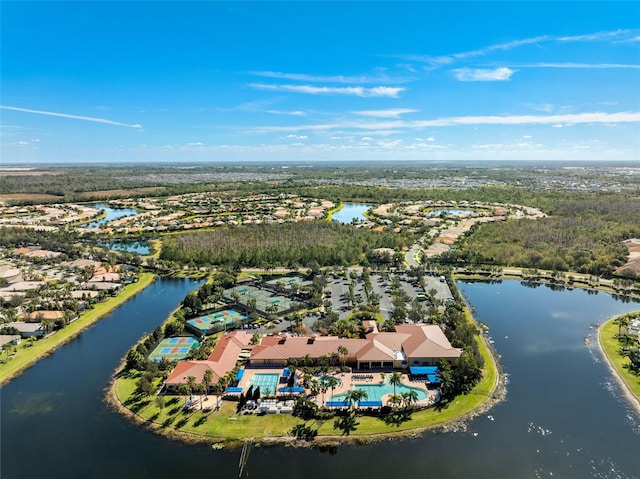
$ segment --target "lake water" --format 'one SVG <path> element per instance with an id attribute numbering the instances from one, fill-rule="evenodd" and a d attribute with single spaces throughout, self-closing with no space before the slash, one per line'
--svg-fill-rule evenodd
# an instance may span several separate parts
<path id="1" fill-rule="evenodd" d="M 103 204 L 93 204 L 88 206 L 96 208 L 100 210 L 105 210 L 106 216 L 101 219 L 85 225 L 82 225 L 82 227 L 91 228 L 99 228 L 101 224 L 109 222 L 122 217 L 134 215 L 140 213 L 135 209 L 116 209 L 112 208 L 107 205 Z"/>
<path id="2" fill-rule="evenodd" d="M 364 217 L 364 213 L 372 207 L 372 205 L 364 204 L 357 204 L 345 203 L 342 209 L 332 214 L 332 220 L 341 223 L 348 224 L 352 223 L 354 219 L 358 221 L 367 221 L 366 217 Z"/>
<path id="3" fill-rule="evenodd" d="M 110 249 L 114 251 L 121 251 L 135 253 L 142 255 L 148 255 L 150 252 L 150 244 L 146 241 L 117 241 L 98 245 Z"/>
<path id="4" fill-rule="evenodd" d="M 469 423 L 467 432 L 428 433 L 416 439 L 385 442 L 368 446 L 343 446 L 329 453 L 313 450 L 275 447 L 252 449 L 244 474 L 249 477 L 288 479 L 440 477 L 444 478 L 625 478 L 640 477 L 640 418 L 628 407 L 593 343 L 585 345 L 585 337 L 595 337 L 591 325 L 610 316 L 639 308 L 638 304 L 620 302 L 605 294 L 594 295 L 580 290 L 555 292 L 544 286 L 530 289 L 512 280 L 498 284 L 460 283 L 460 288 L 475 309 L 476 317 L 488 325 L 509 378 L 507 400 Z M 104 389 L 121 358 L 143 333 L 153 330 L 197 283 L 187 280 L 161 279 L 80 336 L 1 389 L 1 454 L 0 475 L 3 479 L 34 478 L 133 478 L 238 477 L 239 451 L 215 451 L 205 445 L 186 445 L 158 436 L 132 424 L 104 404 Z"/>

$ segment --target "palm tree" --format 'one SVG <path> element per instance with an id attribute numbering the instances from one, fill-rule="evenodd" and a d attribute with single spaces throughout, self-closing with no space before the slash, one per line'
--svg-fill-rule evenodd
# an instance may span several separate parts
<path id="1" fill-rule="evenodd" d="M 333 376 L 329 376 L 329 377 L 325 379 L 324 383 L 326 387 L 331 389 L 332 397 L 334 392 L 335 387 L 339 385 L 340 383 L 339 379 Z M 323 403 L 324 401 L 324 396 L 323 398 Z"/>
<path id="2" fill-rule="evenodd" d="M 183 384 L 180 384 L 177 389 L 179 394 L 184 396 L 185 398 L 185 407 L 186 409 L 187 401 L 187 396 L 189 393 L 189 388 L 187 385 Z"/>
<path id="3" fill-rule="evenodd" d="M 196 388 L 196 377 L 191 375 L 186 378 L 187 382 L 187 386 L 190 394 L 194 394 L 193 393 Z"/>
<path id="4" fill-rule="evenodd" d="M 393 394 L 389 396 L 388 400 L 388 404 L 392 406 L 392 408 L 394 408 L 399 405 L 402 401 L 402 397 L 399 395 Z"/>
<path id="5" fill-rule="evenodd" d="M 418 393 L 414 389 L 410 389 L 410 390 L 401 394 L 401 396 L 405 405 L 405 409 L 407 409 L 412 405 L 418 401 Z"/>
<path id="6" fill-rule="evenodd" d="M 203 376 L 202 383 L 204 385 L 205 389 L 205 397 L 207 394 L 209 389 L 209 385 L 211 384 L 213 377 L 213 372 L 211 369 L 207 369 L 204 374 Z"/>
<path id="7" fill-rule="evenodd" d="M 400 385 L 402 381 L 402 374 L 396 371 L 391 374 L 389 378 L 389 383 L 394 386 L 393 387 L 393 395 L 396 396 L 396 386 Z"/>
<path id="8" fill-rule="evenodd" d="M 621 328 L 624 327 L 625 329 L 629 326 L 631 318 L 625 315 L 617 317 L 614 321 L 614 325 L 615 323 L 618 327 L 618 334 L 622 333 L 621 332 Z"/>
<path id="9" fill-rule="evenodd" d="M 361 389 L 350 389 L 345 395 L 344 401 L 349 404 L 349 408 L 355 409 L 356 404 L 360 401 L 368 398 L 368 395 L 366 391 Z"/>
<path id="10" fill-rule="evenodd" d="M 348 356 L 349 352 L 349 350 L 343 345 L 339 345 L 337 349 L 338 354 L 341 356 L 342 360 L 342 365 L 344 368 L 345 364 L 346 358 Z"/>

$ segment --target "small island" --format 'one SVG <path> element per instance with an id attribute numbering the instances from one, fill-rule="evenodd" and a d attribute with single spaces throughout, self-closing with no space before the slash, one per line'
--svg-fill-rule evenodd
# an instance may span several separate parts
<path id="1" fill-rule="evenodd" d="M 308 272 L 308 277 L 295 272 L 272 279 L 250 275 L 233 282 L 227 273 L 215 275 L 196 292 L 189 293 L 171 319 L 129 351 L 115 378 L 110 395 L 111 402 L 127 415 L 161 433 L 189 440 L 237 446 L 246 439 L 262 443 L 324 444 L 328 442 L 365 441 L 420 432 L 425 429 L 461 421 L 489 407 L 497 398 L 498 370 L 481 334 L 455 288 L 451 290 L 442 275 L 427 275 L 420 269 L 406 273 L 399 271 L 372 272 L 362 267 L 329 274 Z M 385 322 L 375 308 L 365 308 L 378 291 L 397 306 Z M 434 321 L 430 324 L 412 320 L 402 305 L 409 303 L 421 314 L 423 301 L 431 304 Z M 336 304 L 357 302 L 357 294 L 363 294 L 362 304 L 355 313 L 341 319 L 333 308 L 334 294 Z M 438 300 L 435 288 L 424 290 L 430 281 L 439 283 L 449 301 Z"/>

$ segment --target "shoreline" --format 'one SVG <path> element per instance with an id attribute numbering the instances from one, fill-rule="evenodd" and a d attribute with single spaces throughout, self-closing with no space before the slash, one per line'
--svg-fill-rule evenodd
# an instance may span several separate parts
<path id="1" fill-rule="evenodd" d="M 640 398 L 636 396 L 630 388 L 629 385 L 625 379 L 619 372 L 612 360 L 605 349 L 602 342 L 602 337 L 603 327 L 616 319 L 616 317 L 612 317 L 605 321 L 605 322 L 598 326 L 597 335 L 599 350 L 607 365 L 616 381 L 619 385 L 630 407 L 640 416 Z"/>
<path id="2" fill-rule="evenodd" d="M 142 273 L 138 282 L 126 286 L 121 293 L 103 303 L 98 304 L 97 307 L 102 306 L 101 310 L 92 309 L 84 313 L 76 320 L 57 332 L 36 342 L 27 352 L 34 348 L 43 349 L 32 358 L 15 368 L 10 367 L 11 362 L 0 366 L 0 388 L 19 376 L 42 359 L 48 356 L 60 347 L 72 340 L 121 305 L 141 292 L 155 280 L 157 276 L 151 273 Z M 8 366 L 4 372 L 3 366 Z M 41 341 L 46 342 L 37 344 Z"/>

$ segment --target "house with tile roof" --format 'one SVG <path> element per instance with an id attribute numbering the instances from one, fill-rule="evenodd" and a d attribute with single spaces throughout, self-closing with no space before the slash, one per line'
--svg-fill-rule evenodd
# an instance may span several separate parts
<path id="1" fill-rule="evenodd" d="M 230 372 L 235 369 L 238 360 L 244 351 L 251 351 L 254 346 L 250 344 L 253 334 L 239 330 L 223 334 L 206 360 L 183 360 L 178 363 L 165 382 L 166 391 L 175 392 L 182 385 L 188 384 L 187 378 L 194 375 L 197 383 L 202 383 L 204 376 L 206 370 L 211 370 L 213 374 L 210 389 Z"/>

